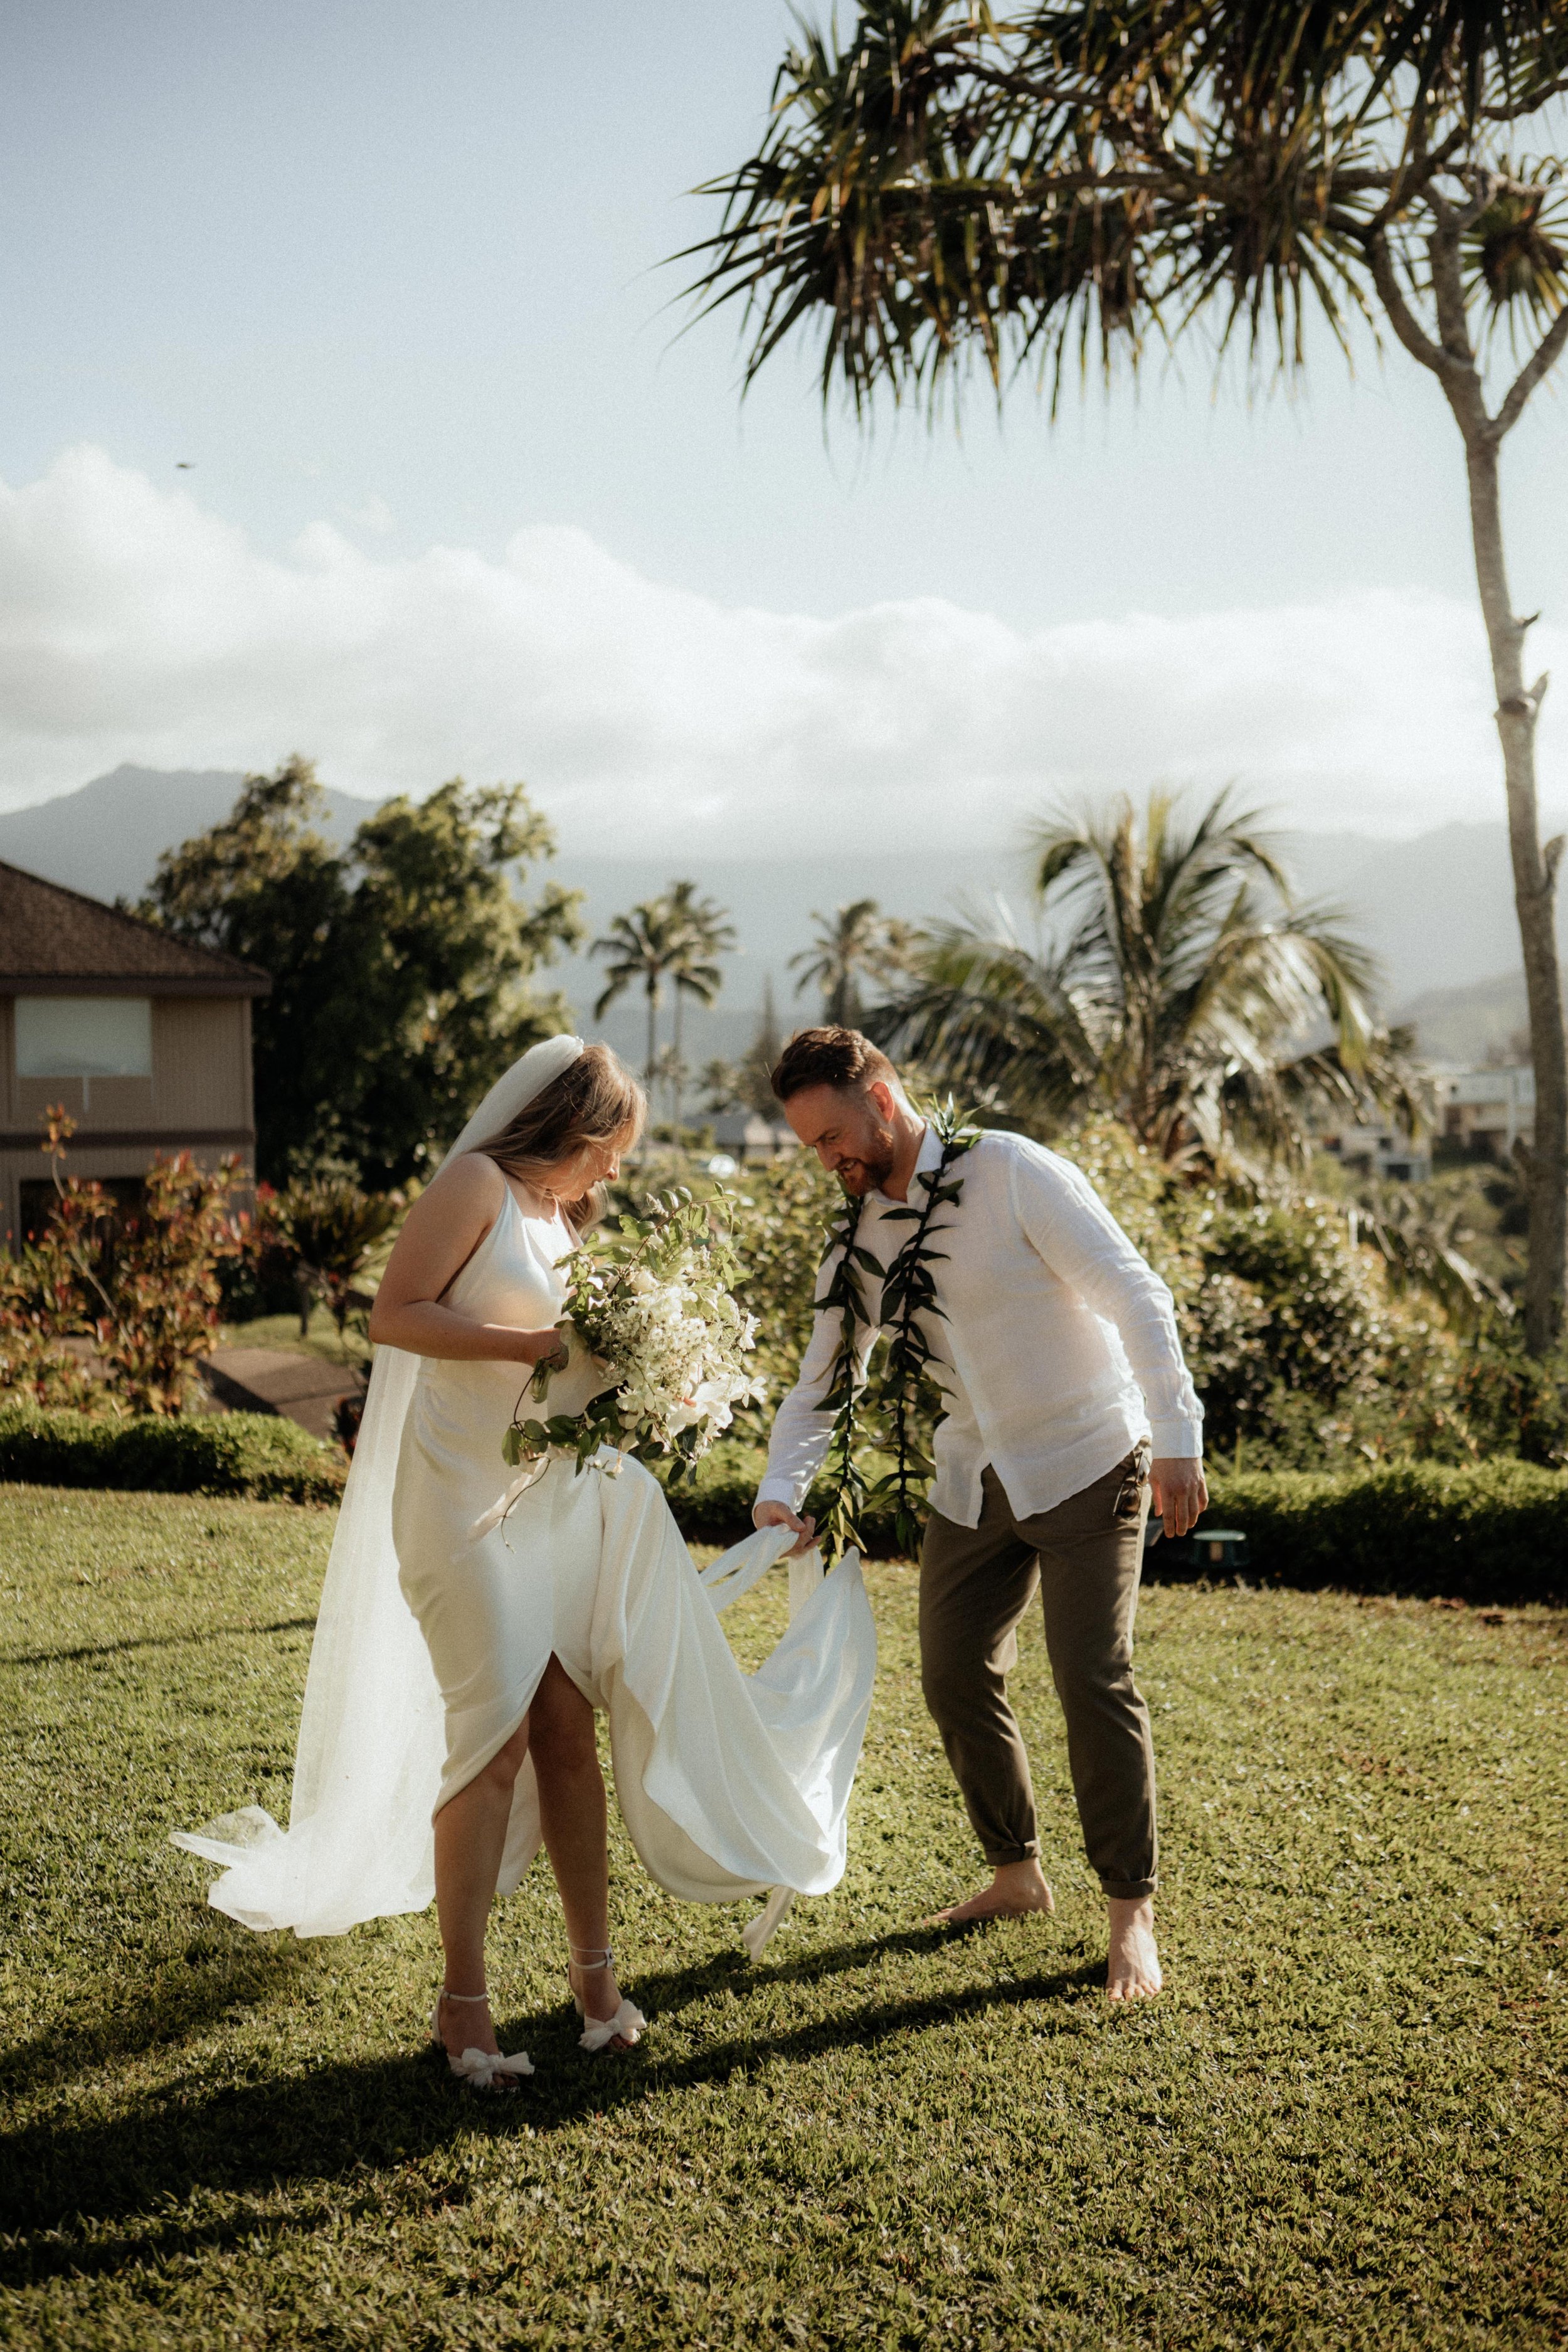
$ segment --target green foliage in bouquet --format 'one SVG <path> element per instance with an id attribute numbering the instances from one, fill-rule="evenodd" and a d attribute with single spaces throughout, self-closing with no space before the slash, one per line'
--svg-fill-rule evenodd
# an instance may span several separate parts
<path id="1" fill-rule="evenodd" d="M 567 1354 L 542 1362 L 524 1389 L 503 1442 L 503 1457 L 510 1468 L 555 1450 L 572 1454 L 579 1470 L 601 1447 L 668 1456 L 672 1479 L 683 1477 L 732 1418 L 734 1406 L 759 1394 L 757 1377 L 742 1361 L 753 1349 L 755 1323 L 733 1296 L 742 1269 L 731 1241 L 732 1208 L 723 1192 L 698 1201 L 686 1187 L 677 1187 L 618 1219 L 618 1255 L 586 1249 L 574 1253 L 567 1270 L 566 1312 L 560 1326 Z M 570 1358 L 574 1339 L 605 1369 L 605 1388 L 577 1412 L 522 1418 L 524 1399 L 545 1404 L 552 1380 Z"/>

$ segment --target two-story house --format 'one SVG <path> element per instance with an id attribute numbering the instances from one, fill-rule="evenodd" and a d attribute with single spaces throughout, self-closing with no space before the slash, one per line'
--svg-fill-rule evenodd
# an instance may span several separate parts
<path id="1" fill-rule="evenodd" d="M 132 1199 L 153 1156 L 187 1150 L 205 1166 L 235 1153 L 253 1171 L 255 1144 L 250 1023 L 251 1001 L 270 990 L 268 975 L 229 956 L 184 942 L 126 913 L 0 862 L 0 1242 L 32 1231 L 50 1195 L 49 1171 L 40 1150 L 46 1108 L 61 1103 L 78 1125 L 66 1165 L 69 1173 L 97 1179 L 122 1199 Z"/>

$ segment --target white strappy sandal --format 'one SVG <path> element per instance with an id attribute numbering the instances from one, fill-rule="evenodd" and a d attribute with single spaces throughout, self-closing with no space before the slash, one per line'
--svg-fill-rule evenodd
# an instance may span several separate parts
<path id="1" fill-rule="evenodd" d="M 487 2053 L 471 2046 L 464 2049 L 459 2057 L 446 2048 L 440 2027 L 442 2001 L 467 2003 L 488 2002 L 488 1994 L 462 1995 L 444 1990 L 438 1995 L 431 2018 L 431 2039 L 447 2058 L 450 2072 L 473 2091 L 489 2093 L 498 2090 L 498 2079 L 531 2075 L 534 2070 L 530 2055 L 525 2051 L 513 2053 Z"/>
<path id="2" fill-rule="evenodd" d="M 618 2038 L 628 2048 L 636 2044 L 648 2022 L 637 2005 L 623 1998 L 616 2011 L 607 2020 L 590 2019 L 572 1977 L 574 1969 L 582 1970 L 609 1969 L 615 1958 L 611 1948 L 582 1948 L 569 1946 L 568 1982 L 578 2012 L 584 2021 L 579 2045 L 590 2053 L 601 2053 Z"/>

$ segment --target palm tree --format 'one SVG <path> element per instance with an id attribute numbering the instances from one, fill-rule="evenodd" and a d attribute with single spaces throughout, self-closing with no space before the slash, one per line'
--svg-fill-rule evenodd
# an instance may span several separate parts
<path id="1" fill-rule="evenodd" d="M 664 981 L 688 950 L 685 939 L 673 921 L 668 899 L 656 899 L 640 903 L 612 919 L 605 936 L 593 941 L 589 953 L 607 957 L 606 984 L 594 1006 L 595 1020 L 626 991 L 640 985 L 647 1001 L 647 1033 L 645 1079 L 652 1087 L 658 1060 L 658 1017 Z"/>
<path id="2" fill-rule="evenodd" d="M 789 959 L 789 969 L 801 972 L 795 990 L 797 996 L 815 984 L 823 992 L 825 1022 L 838 1026 L 859 1026 L 863 1015 L 858 983 L 860 976 L 882 983 L 908 968 L 915 937 L 910 927 L 898 919 L 881 916 L 877 900 L 868 898 L 839 906 L 831 919 L 814 910 L 812 919 L 818 928 L 815 943 Z"/>
<path id="3" fill-rule="evenodd" d="M 698 898 L 694 880 L 671 881 L 665 901 L 676 948 L 668 968 L 675 991 L 672 1071 L 673 1122 L 679 1135 L 682 1120 L 682 1095 L 687 1073 L 683 1054 L 683 1012 L 688 995 L 710 1007 L 721 988 L 723 975 L 715 957 L 734 948 L 737 936 L 726 911 L 710 899 Z"/>
<path id="4" fill-rule="evenodd" d="M 1447 404 L 1460 440 L 1479 593 L 1487 634 L 1529 1007 L 1537 1112 L 1530 1160 L 1526 1345 L 1537 1356 L 1551 1349 L 1563 1313 L 1568 1255 L 1568 1055 L 1553 906 L 1563 840 L 1541 841 L 1535 744 L 1546 676 L 1530 681 L 1523 653 L 1532 620 L 1510 593 L 1500 474 L 1506 440 L 1568 346 L 1563 176 L 1552 112 L 1568 85 L 1564 10 L 1547 0 L 1079 0 L 1009 15 L 970 0 L 864 0 L 844 37 L 803 27 L 777 73 L 762 145 L 708 191 L 726 200 L 720 229 L 701 245 L 700 298 L 743 307 L 748 383 L 784 346 L 814 337 L 825 402 L 839 388 L 864 422 L 881 391 L 934 411 L 966 383 L 1034 381 L 1056 409 L 1073 372 L 1086 383 L 1179 343 L 1240 355 L 1252 383 L 1287 383 L 1305 368 L 1310 319 L 1351 357 L 1358 321 L 1396 342 Z"/>
<path id="5" fill-rule="evenodd" d="M 1094 1105 L 1112 1109 L 1142 1140 L 1169 1160 L 1210 1158 L 1241 1143 L 1299 1156 L 1306 1150 L 1305 1115 L 1315 1103 L 1345 1112 L 1374 1101 L 1408 1119 L 1418 1116 L 1415 1074 L 1367 1007 L 1373 960 L 1324 911 L 1299 907 L 1255 814 L 1234 810 L 1225 792 L 1186 823 L 1169 794 L 1152 793 L 1141 815 L 1124 800 L 1101 816 L 1051 818 L 1033 842 L 1044 946 L 1033 949 L 1007 932 L 960 922 L 935 929 L 910 985 L 868 1021 L 877 1041 L 909 1051 L 946 1084 L 999 1094 L 1016 1114 L 1056 1122 Z M 1321 1045 L 1305 1043 L 1314 1028 L 1330 1033 Z"/>

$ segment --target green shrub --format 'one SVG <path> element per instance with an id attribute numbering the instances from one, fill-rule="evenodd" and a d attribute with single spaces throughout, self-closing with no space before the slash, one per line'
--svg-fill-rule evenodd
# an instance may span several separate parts
<path id="1" fill-rule="evenodd" d="M 1568 1475 L 1510 1460 L 1480 1465 L 1397 1464 L 1342 1475 L 1299 1473 L 1213 1473 L 1205 1527 L 1234 1527 L 1248 1538 L 1247 1580 L 1296 1588 L 1446 1596 L 1479 1603 L 1568 1601 Z M 728 1443 L 717 1444 L 699 1466 L 694 1483 L 671 1492 L 671 1507 L 689 1539 L 727 1544 L 747 1533 L 764 1457 L 756 1448 Z M 1148 1553 L 1145 1571 L 1152 1581 L 1182 1581 L 1205 1572 L 1191 1546 L 1160 1540 Z M 870 1513 L 868 1549 L 882 1557 L 895 1552 L 890 1511 Z"/>
<path id="2" fill-rule="evenodd" d="M 37 1411 L 21 1405 L 0 1408 L 0 1481 L 69 1486 L 171 1492 L 201 1492 L 314 1503 L 336 1502 L 347 1471 L 342 1456 L 284 1418 L 256 1414 L 108 1418 L 70 1411 Z"/>
<path id="3" fill-rule="evenodd" d="M 1568 1455 L 1568 1395 L 1560 1374 L 1531 1368 L 1501 1326 L 1461 1336 L 1436 1293 L 1418 1280 L 1396 1281 L 1345 1200 L 1289 1189 L 1267 1196 L 1185 1179 L 1112 1119 L 1098 1116 L 1051 1139 L 1053 1148 L 1081 1168 L 1139 1249 L 1171 1286 L 1189 1364 L 1205 1405 L 1210 1454 L 1259 1468 L 1341 1471 L 1362 1463 L 1416 1458 L 1478 1464 L 1500 1454 L 1552 1465 Z M 810 1303 L 826 1227 L 841 1196 L 810 1153 L 738 1178 L 737 1247 L 746 1269 L 741 1294 L 760 1322 L 758 1360 L 774 1402 L 795 1380 L 810 1324 Z M 738 1435 L 765 1440 L 773 1403 L 737 1415 Z"/>
<path id="4" fill-rule="evenodd" d="M 1361 1475 L 1267 1473 L 1215 1475 L 1206 1527 L 1234 1526 L 1249 1538 L 1248 1579 L 1288 1587 L 1447 1597 L 1477 1603 L 1568 1601 L 1568 1475 L 1513 1459 L 1479 1464 L 1398 1463 L 1372 1466 Z M 1174 1547 L 1170 1560 L 1162 1562 L 1164 1542 L 1155 1546 L 1149 1567 L 1155 1577 L 1194 1573 L 1188 1547 Z"/>

